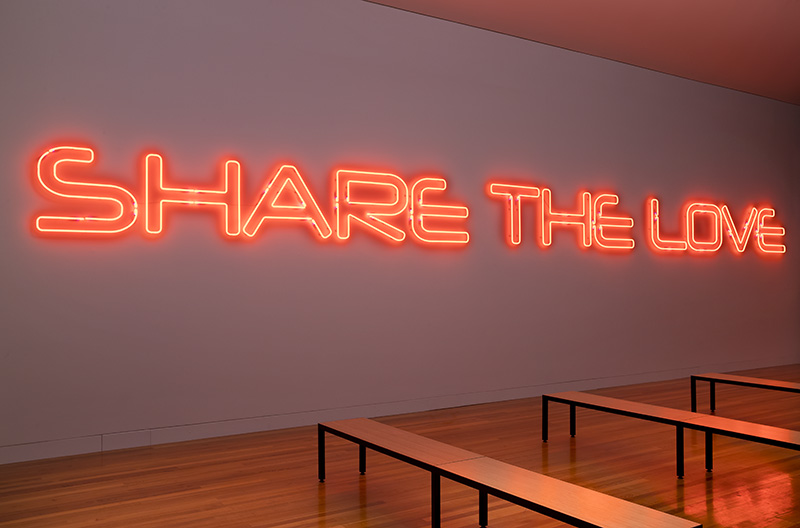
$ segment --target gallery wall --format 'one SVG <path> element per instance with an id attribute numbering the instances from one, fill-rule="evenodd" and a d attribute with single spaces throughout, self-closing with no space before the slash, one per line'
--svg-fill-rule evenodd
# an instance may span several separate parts
<path id="1" fill-rule="evenodd" d="M 396 413 L 682 376 L 694 372 L 797 363 L 800 359 L 797 177 L 800 172 L 800 107 L 355 0 L 188 1 L 10 1 L 0 4 L 0 219 L 2 316 L 0 328 L 0 463 L 316 423 L 320 420 Z M 201 187 L 211 185 L 222 161 L 235 158 L 242 164 L 244 204 L 251 208 L 267 180 L 285 163 L 295 164 L 327 216 L 333 218 L 332 183 L 336 169 L 388 172 L 410 182 L 423 175 L 442 176 L 448 183 L 443 202 L 468 206 L 470 243 L 458 248 L 430 247 L 408 239 L 389 245 L 365 229 L 355 229 L 348 241 L 320 240 L 303 223 L 275 223 L 247 241 L 221 235 L 218 214 L 201 207 L 168 208 L 162 237 L 146 237 L 140 217 L 133 228 L 115 237 L 39 236 L 34 218 L 67 207 L 36 184 L 36 160 L 52 147 L 78 144 L 95 150 L 88 173 L 140 193 L 144 155 L 160 152 L 171 180 Z M 579 191 L 616 191 L 620 210 L 634 219 L 635 250 L 614 254 L 578 247 L 574 230 L 557 228 L 551 248 L 537 245 L 533 204 L 523 212 L 522 243 L 512 248 L 505 239 L 505 204 L 485 191 L 489 180 L 523 182 L 552 189 L 555 207 L 574 210 Z M 784 256 L 765 259 L 752 242 L 741 256 L 724 247 L 711 255 L 663 255 L 649 249 L 645 234 L 645 200 L 653 195 L 660 200 L 664 228 L 677 233 L 682 205 L 692 198 L 729 206 L 737 221 L 750 204 L 775 207 L 774 223 L 786 228 Z"/>

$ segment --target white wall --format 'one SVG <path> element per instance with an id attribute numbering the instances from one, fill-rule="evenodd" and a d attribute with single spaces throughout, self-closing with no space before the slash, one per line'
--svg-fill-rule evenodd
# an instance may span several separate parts
<path id="1" fill-rule="evenodd" d="M 540 394 L 547 390 L 590 387 L 687 375 L 691 372 L 798 362 L 798 191 L 800 108 L 354 0 L 65 2 L 13 0 L 0 3 L 0 242 L 2 250 L 0 281 L 0 462 L 312 423 L 322 419 L 382 414 Z M 241 160 L 250 199 L 281 162 L 296 163 L 329 212 L 329 183 L 333 169 L 347 167 L 396 172 L 407 180 L 432 172 L 448 178 L 450 198 L 470 206 L 471 245 L 462 251 L 430 250 L 411 243 L 391 248 L 363 232 L 346 244 L 319 243 L 302 228 L 264 230 L 253 243 L 234 243 L 219 237 L 215 215 L 174 213 L 163 238 L 149 241 L 137 231 L 112 241 L 41 239 L 29 227 L 34 216 L 56 207 L 33 189 L 33 163 L 44 150 L 65 141 L 79 141 L 97 148 L 96 171 L 136 189 L 142 154 L 153 146 L 163 153 L 176 179 L 206 183 L 223 155 Z M 570 208 L 579 189 L 614 189 L 636 221 L 637 249 L 624 257 L 578 250 L 570 233 L 561 233 L 549 251 L 540 250 L 530 228 L 521 247 L 510 250 L 502 235 L 502 206 L 485 195 L 486 180 L 502 176 L 551 186 L 557 204 Z M 646 248 L 641 221 L 644 201 L 652 192 L 660 197 L 668 219 L 691 196 L 727 203 L 736 214 L 753 201 L 772 204 L 787 229 L 785 258 L 769 261 L 750 251 L 738 259 L 726 250 L 710 258 L 658 256 Z"/>

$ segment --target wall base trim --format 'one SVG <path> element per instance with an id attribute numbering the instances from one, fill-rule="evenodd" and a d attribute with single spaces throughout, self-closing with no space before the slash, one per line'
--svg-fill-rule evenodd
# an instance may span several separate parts
<path id="1" fill-rule="evenodd" d="M 687 378 L 687 403 L 689 396 L 688 377 L 692 374 L 714 371 L 726 372 L 773 366 L 763 364 L 756 360 L 720 364 L 709 364 L 690 367 L 598 378 L 569 380 L 560 382 L 469 393 L 444 395 L 394 402 L 385 402 L 340 408 L 325 409 L 196 424 L 190 424 L 142 430 L 108 433 L 80 437 L 5 446 L 0 446 L 0 464 L 5 464 L 56 457 L 69 456 L 225 436 L 312 425 L 319 422 L 359 417 L 375 417 L 540 396 L 545 393 L 575 390 L 589 390 L 608 387 L 683 378 Z"/>

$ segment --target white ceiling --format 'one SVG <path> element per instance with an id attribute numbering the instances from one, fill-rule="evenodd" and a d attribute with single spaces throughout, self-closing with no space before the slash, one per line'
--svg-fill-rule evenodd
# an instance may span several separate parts
<path id="1" fill-rule="evenodd" d="M 657 2 L 650 0 L 366 0 L 372 2 L 614 60 L 678 76 L 800 105 L 800 0 L 672 0 Z"/>

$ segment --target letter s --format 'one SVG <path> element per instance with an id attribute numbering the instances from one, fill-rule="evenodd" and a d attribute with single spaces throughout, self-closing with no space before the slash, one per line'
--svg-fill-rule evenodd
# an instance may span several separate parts
<path id="1" fill-rule="evenodd" d="M 117 185 L 66 179 L 60 172 L 61 164 L 91 164 L 94 160 L 94 150 L 85 147 L 59 146 L 48 150 L 38 159 L 35 183 L 58 200 L 71 203 L 93 204 L 110 206 L 109 212 L 101 216 L 80 215 L 76 216 L 56 216 L 40 215 L 35 218 L 35 231 L 43 233 L 120 233 L 128 229 L 136 222 L 138 207 L 135 197 L 129 190 Z"/>

